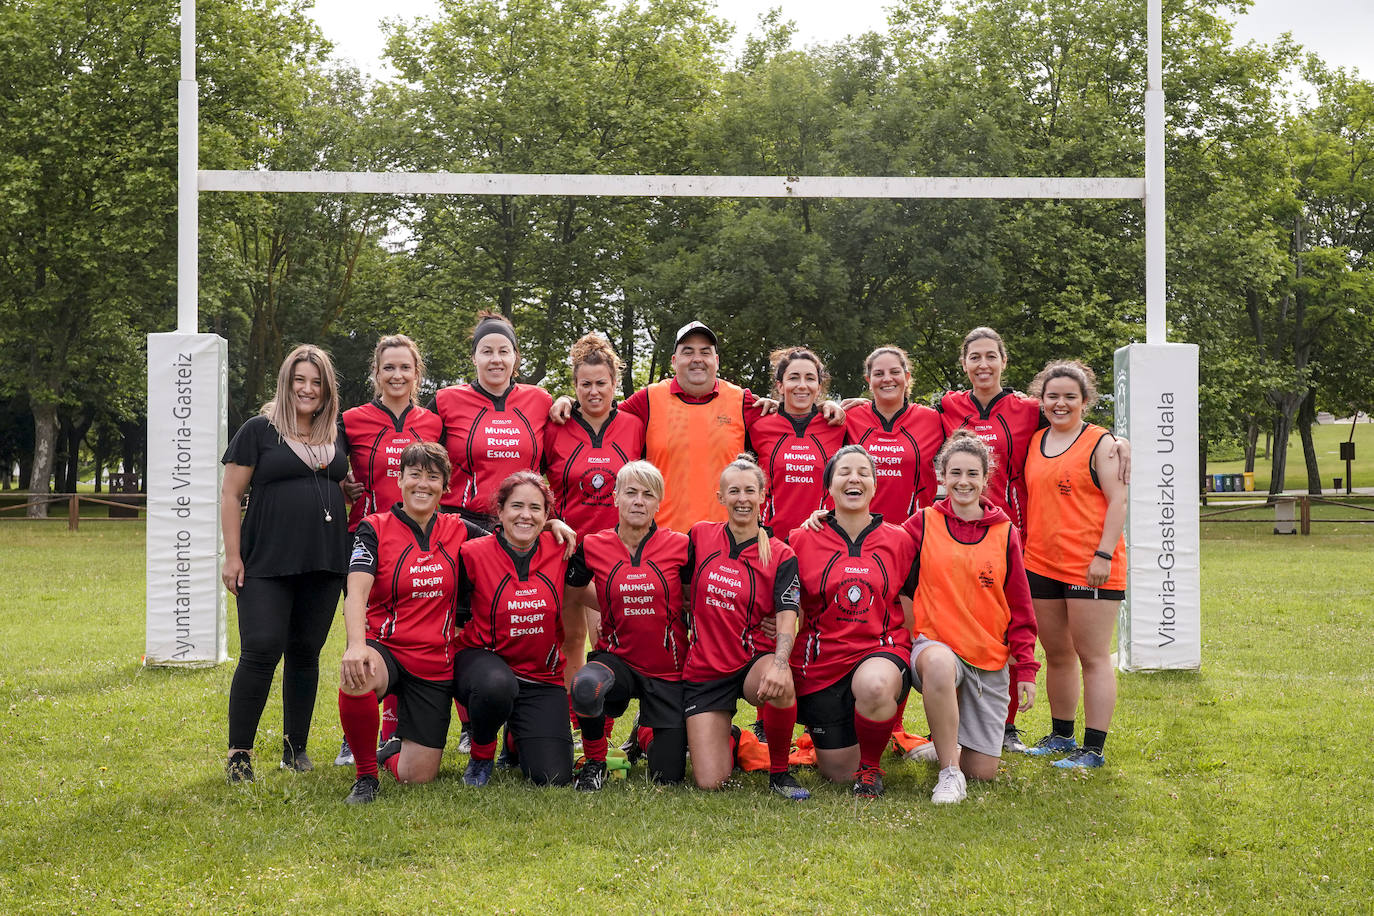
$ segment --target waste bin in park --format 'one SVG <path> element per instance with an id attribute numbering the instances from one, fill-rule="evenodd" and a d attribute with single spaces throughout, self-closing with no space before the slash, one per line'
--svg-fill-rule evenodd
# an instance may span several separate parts
<path id="1" fill-rule="evenodd" d="M 1243 472 L 1244 486 L 1244 491 L 1249 492 L 1253 492 L 1255 488 L 1255 476 L 1254 472 Z"/>

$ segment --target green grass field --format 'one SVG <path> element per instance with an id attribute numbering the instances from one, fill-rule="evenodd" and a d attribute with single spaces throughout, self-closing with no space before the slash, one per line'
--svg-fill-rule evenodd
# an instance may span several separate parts
<path id="1" fill-rule="evenodd" d="M 1331 488 L 1335 477 L 1346 477 L 1346 464 L 1339 459 L 1339 444 L 1351 437 L 1351 423 L 1313 425 L 1313 436 L 1323 488 Z M 1354 429 L 1357 459 L 1353 462 L 1351 477 L 1354 487 L 1374 487 L 1374 423 L 1357 423 Z M 1307 492 L 1307 478 L 1300 437 L 1295 431 L 1290 438 L 1285 475 L 1285 492 Z M 1243 453 L 1238 450 L 1233 454 L 1214 455 L 1208 463 L 1207 473 L 1241 473 L 1244 469 Z M 1261 436 L 1255 467 L 1257 489 L 1267 491 L 1271 472 L 1271 460 L 1263 455 L 1264 440 Z"/>
<path id="2" fill-rule="evenodd" d="M 501 773 L 487 790 L 466 789 L 457 779 L 464 759 L 450 751 L 439 782 L 420 788 L 384 783 L 380 801 L 359 811 L 341 804 L 353 774 L 330 765 L 339 737 L 333 687 L 343 634 L 337 625 L 326 652 L 311 752 L 320 768 L 300 777 L 273 769 L 280 744 L 280 701 L 270 701 L 259 739 L 259 782 L 231 788 L 222 779 L 226 700 L 233 664 L 199 672 L 143 669 L 143 526 L 89 522 L 75 535 L 58 525 L 0 523 L 0 689 L 3 693 L 5 766 L 0 773 L 0 907 L 7 913 L 243 911 L 598 913 L 717 912 L 1360 912 L 1374 895 L 1374 776 L 1367 711 L 1374 702 L 1369 569 L 1374 533 L 1368 526 L 1323 525 L 1310 537 L 1274 537 L 1256 525 L 1204 526 L 1204 664 L 1201 673 L 1123 675 L 1106 769 L 1075 777 L 1032 758 L 1010 759 L 994 784 L 973 788 L 967 803 L 940 810 L 929 804 L 933 768 L 891 759 L 886 798 L 863 804 L 803 773 L 816 798 L 797 806 L 768 795 L 756 774 L 724 794 L 651 787 L 641 768 L 592 798 L 564 789 L 537 790 Z M 1022 720 L 1033 737 L 1046 731 L 1049 713 L 1041 706 Z M 916 700 L 907 714 L 910 730 L 924 730 Z"/>

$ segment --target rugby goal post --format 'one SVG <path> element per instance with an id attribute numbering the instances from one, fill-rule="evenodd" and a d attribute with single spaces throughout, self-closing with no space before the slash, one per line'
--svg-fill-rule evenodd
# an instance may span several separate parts
<path id="1" fill-rule="evenodd" d="M 1124 670 L 1197 669 L 1200 665 L 1198 456 L 1197 347 L 1165 341 L 1164 93 L 1162 89 L 1161 0 L 1148 0 L 1145 178 L 716 176 L 224 171 L 199 169 L 194 0 L 181 0 L 181 72 L 178 87 L 178 196 L 177 331 L 149 336 L 147 602 L 145 663 L 156 665 L 214 665 L 227 659 L 226 596 L 218 575 L 224 547 L 219 527 L 220 456 L 226 446 L 227 345 L 218 335 L 198 334 L 198 194 L 204 192 L 801 198 L 1134 199 L 1144 203 L 1146 235 L 1146 343 L 1120 347 L 1115 356 L 1116 429 L 1133 440 L 1133 465 L 1127 532 L 1130 574 L 1119 623 L 1118 666 Z"/>

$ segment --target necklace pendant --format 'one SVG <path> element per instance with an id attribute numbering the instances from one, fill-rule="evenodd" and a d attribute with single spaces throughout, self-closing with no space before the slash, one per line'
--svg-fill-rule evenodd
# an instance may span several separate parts
<path id="1" fill-rule="evenodd" d="M 324 514 L 324 519 L 327 523 L 332 522 L 332 515 L 327 509 Z"/>

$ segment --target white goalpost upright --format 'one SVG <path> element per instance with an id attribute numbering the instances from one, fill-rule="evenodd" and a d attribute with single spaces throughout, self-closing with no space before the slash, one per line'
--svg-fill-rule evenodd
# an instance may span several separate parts
<path id="1" fill-rule="evenodd" d="M 1200 663 L 1198 551 L 1197 347 L 1166 342 L 1164 224 L 1164 101 L 1161 60 L 1161 0 L 1149 0 L 1145 178 L 966 177 L 804 177 L 221 171 L 199 169 L 194 0 L 182 0 L 178 165 L 178 281 L 176 333 L 149 335 L 147 616 L 146 663 L 212 665 L 226 659 L 226 598 L 218 577 L 223 548 L 219 527 L 220 456 L 226 445 L 227 347 L 222 337 L 198 333 L 198 193 L 225 192 L 799 198 L 1136 199 L 1145 203 L 1147 341 L 1116 351 L 1114 382 L 1117 401 L 1117 429 L 1133 440 L 1133 474 L 1127 530 L 1131 574 L 1119 626 L 1119 665 L 1123 670 L 1197 668 Z"/>

